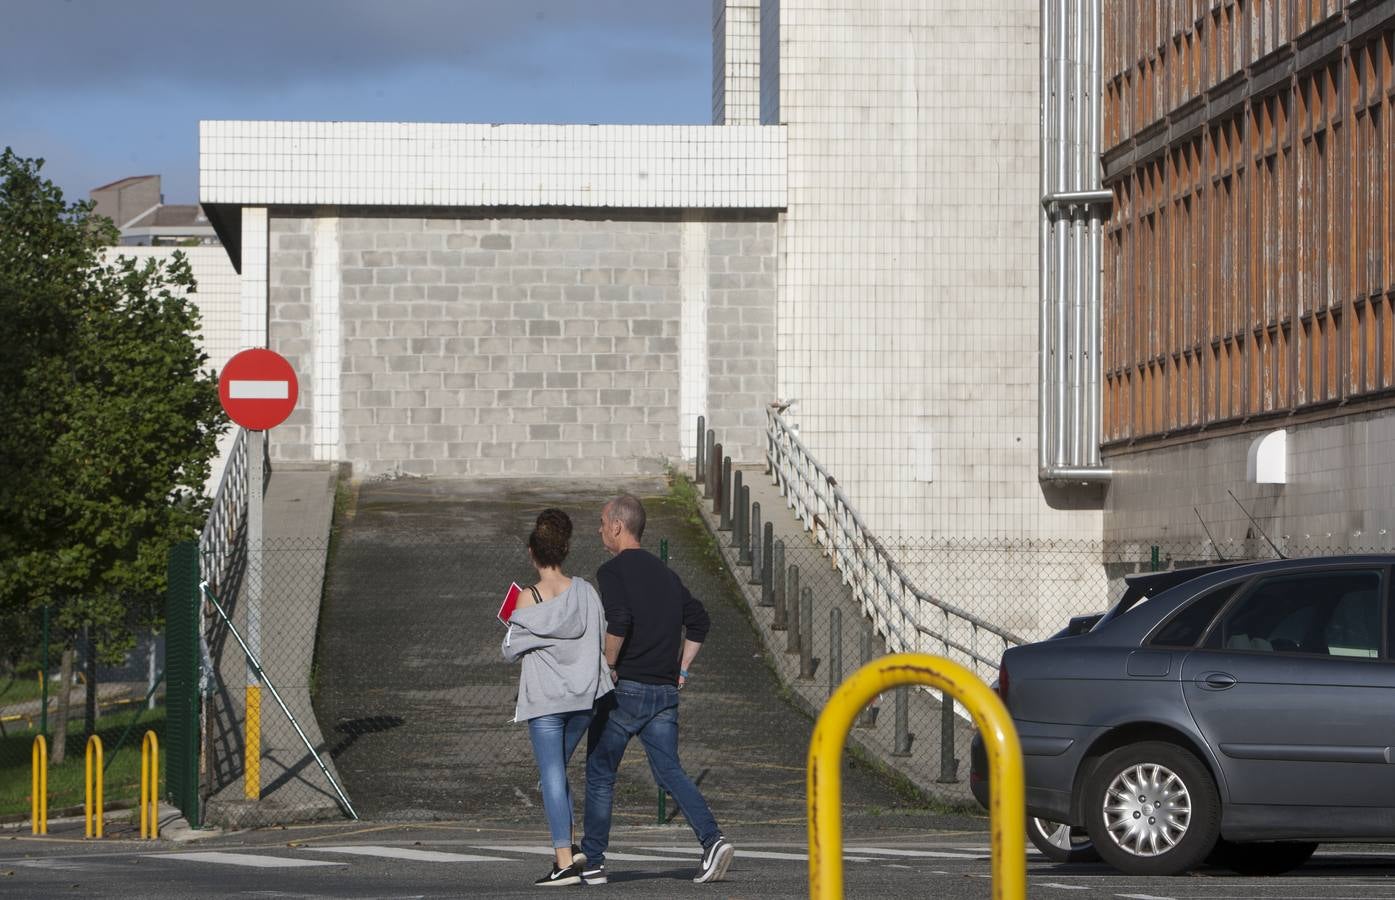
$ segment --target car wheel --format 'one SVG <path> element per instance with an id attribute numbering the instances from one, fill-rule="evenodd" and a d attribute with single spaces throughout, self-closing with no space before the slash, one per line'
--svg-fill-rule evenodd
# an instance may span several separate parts
<path id="1" fill-rule="evenodd" d="M 1047 859 L 1059 863 L 1081 863 L 1096 862 L 1100 859 L 1087 832 L 1084 828 L 1029 816 L 1027 829 L 1030 841 Z"/>
<path id="2" fill-rule="evenodd" d="M 1278 875 L 1299 867 L 1309 860 L 1319 845 L 1314 842 L 1285 842 L 1239 843 L 1221 840 L 1207 859 L 1208 863 L 1248 876 L 1267 876 Z"/>
<path id="3" fill-rule="evenodd" d="M 1217 843 L 1219 829 L 1219 800 L 1214 781 L 1204 765 L 1192 754 L 1176 745 L 1162 742 L 1144 742 L 1119 748 L 1105 755 L 1094 768 L 1086 784 L 1084 796 L 1086 828 L 1102 860 L 1130 875 L 1175 875 L 1186 871 L 1203 861 Z"/>

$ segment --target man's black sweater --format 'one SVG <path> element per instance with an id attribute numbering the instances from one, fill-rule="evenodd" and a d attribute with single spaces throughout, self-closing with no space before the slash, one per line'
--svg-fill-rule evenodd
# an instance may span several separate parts
<path id="1" fill-rule="evenodd" d="M 628 549 L 619 553 L 598 569 L 597 580 L 606 615 L 608 634 L 625 639 L 619 654 L 616 669 L 620 678 L 653 684 L 677 684 L 683 637 L 701 644 L 710 628 L 710 619 L 701 602 L 694 598 L 675 573 L 656 557 L 643 549 Z"/>

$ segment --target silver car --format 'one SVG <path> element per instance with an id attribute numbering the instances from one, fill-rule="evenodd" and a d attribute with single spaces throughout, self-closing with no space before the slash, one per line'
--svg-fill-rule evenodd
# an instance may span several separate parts
<path id="1" fill-rule="evenodd" d="M 1395 556 L 1347 556 L 1241 563 L 1131 577 L 1125 597 L 1105 615 L 1079 620 L 1057 638 L 1006 651 L 998 686 L 1020 734 L 1025 762 L 1028 816 L 1060 825 L 1063 841 L 1075 834 L 1075 860 L 1094 854 L 1126 873 L 1179 874 L 1207 860 L 1251 874 L 1277 873 L 1305 863 L 1320 841 L 1395 841 L 1395 663 L 1392 659 L 1391 585 Z M 985 805 L 988 789 L 982 747 L 975 743 L 970 786 Z"/>

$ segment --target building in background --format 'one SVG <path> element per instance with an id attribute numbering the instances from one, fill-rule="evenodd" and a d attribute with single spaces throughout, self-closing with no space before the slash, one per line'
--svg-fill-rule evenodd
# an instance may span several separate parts
<path id="1" fill-rule="evenodd" d="M 1200 545 L 1212 536 L 1230 552 L 1268 554 L 1262 533 L 1294 551 L 1391 547 L 1395 505 L 1395 173 L 1395 0 L 1137 3 L 1133 0 L 1106 0 L 1104 11 L 1105 180 L 1115 197 L 1104 260 L 1104 455 L 1115 476 L 1107 498 L 1104 534 L 1109 540 L 1187 539 Z"/>
<path id="2" fill-rule="evenodd" d="M 94 189 L 89 193 L 96 206 L 95 213 L 109 217 L 121 232 L 121 244 L 129 246 L 185 246 L 216 245 L 218 241 L 214 230 L 198 204 L 164 204 L 160 175 L 145 175 L 125 178 Z"/>
<path id="3" fill-rule="evenodd" d="M 238 327 L 240 280 L 225 250 L 220 246 L 210 223 L 198 204 L 178 205 L 164 204 L 159 175 L 128 177 L 92 190 L 90 196 L 96 204 L 95 212 L 111 219 L 121 231 L 121 245 L 110 249 L 109 258 L 129 257 L 139 262 L 150 259 L 167 262 L 176 251 L 187 256 L 197 286 L 192 300 L 201 315 L 200 347 L 208 356 L 208 367 L 216 372 L 241 348 Z M 219 455 L 214 461 L 207 489 L 211 495 L 217 488 L 233 436 L 230 432 L 219 440 Z"/>

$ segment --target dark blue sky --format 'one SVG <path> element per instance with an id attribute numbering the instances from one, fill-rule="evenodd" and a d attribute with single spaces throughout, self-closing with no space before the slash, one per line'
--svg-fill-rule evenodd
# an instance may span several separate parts
<path id="1" fill-rule="evenodd" d="M 0 146 L 11 145 L 20 156 L 46 158 L 44 172 L 72 199 L 85 199 L 90 188 L 130 175 L 161 174 L 167 203 L 188 203 L 197 200 L 197 122 L 201 119 L 252 119 L 584 123 L 705 123 L 711 119 L 711 0 L 202 0 L 5 0 L 0 5 Z"/>

